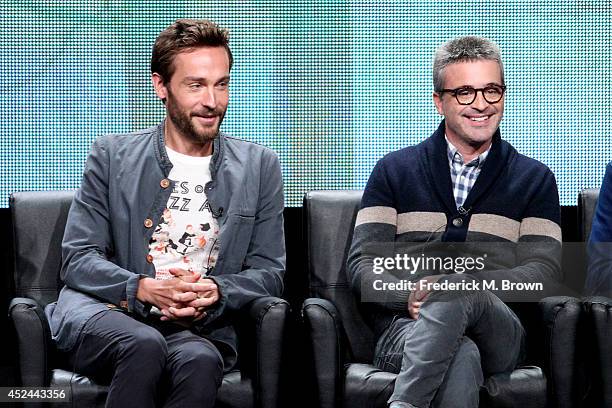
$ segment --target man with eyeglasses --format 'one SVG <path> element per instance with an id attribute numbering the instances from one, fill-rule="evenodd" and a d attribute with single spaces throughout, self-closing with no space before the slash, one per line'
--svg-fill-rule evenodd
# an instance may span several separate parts
<path id="1" fill-rule="evenodd" d="M 520 154 L 500 136 L 499 126 L 503 114 L 506 88 L 499 48 L 492 41 L 479 37 L 468 36 L 451 40 L 438 48 L 433 63 L 434 105 L 444 119 L 431 137 L 419 144 L 388 154 L 377 163 L 366 186 L 357 218 L 348 263 L 348 273 L 365 319 L 374 331 L 377 340 L 374 365 L 383 370 L 398 373 L 389 403 L 391 408 L 436 407 L 478 407 L 480 389 L 486 377 L 512 371 L 522 360 L 525 331 L 515 313 L 493 292 L 486 290 L 452 292 L 435 289 L 434 284 L 455 284 L 506 280 L 513 283 L 558 280 L 560 275 L 560 208 L 554 174 L 543 164 Z M 415 279 L 413 288 L 373 293 L 373 282 L 381 276 L 372 272 L 376 260 L 367 248 L 376 243 L 405 243 L 405 241 L 431 247 L 432 242 L 469 242 L 529 243 L 526 251 L 514 250 L 508 257 L 501 248 L 494 264 L 468 274 L 443 274 L 440 270 Z"/>

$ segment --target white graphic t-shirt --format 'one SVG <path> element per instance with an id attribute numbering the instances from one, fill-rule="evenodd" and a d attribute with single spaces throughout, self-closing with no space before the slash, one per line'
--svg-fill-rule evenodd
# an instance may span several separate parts
<path id="1" fill-rule="evenodd" d="M 174 189 L 169 198 L 160 223 L 156 228 L 149 243 L 149 253 L 152 257 L 156 272 L 156 279 L 169 279 L 174 276 L 169 273 L 169 268 L 179 268 L 201 273 L 204 277 L 214 266 L 218 255 L 219 247 L 218 241 L 219 229 L 218 222 L 213 216 L 205 191 L 205 184 L 211 180 L 210 165 L 211 156 L 203 157 L 188 156 L 174 151 L 166 147 L 169 158 L 173 165 L 168 178 L 175 182 Z"/>

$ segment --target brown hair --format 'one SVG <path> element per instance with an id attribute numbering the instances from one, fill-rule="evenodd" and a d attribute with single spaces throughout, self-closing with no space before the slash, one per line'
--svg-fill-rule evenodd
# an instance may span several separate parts
<path id="1" fill-rule="evenodd" d="M 229 45 L 229 32 L 210 21 L 206 20 L 184 19 L 179 19 L 172 24 L 159 34 L 155 42 L 152 53 L 151 62 L 151 72 L 159 74 L 164 82 L 169 81 L 175 70 L 173 63 L 174 58 L 178 53 L 192 50 L 198 47 L 217 47 L 221 46 L 225 48 L 229 57 L 230 70 L 233 64 L 233 57 Z"/>

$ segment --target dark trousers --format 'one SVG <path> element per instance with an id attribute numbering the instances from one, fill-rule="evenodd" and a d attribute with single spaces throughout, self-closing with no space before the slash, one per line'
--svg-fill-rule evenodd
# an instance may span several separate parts
<path id="1" fill-rule="evenodd" d="M 76 344 L 69 354 L 69 360 L 75 372 L 85 375 L 97 381 L 106 382 L 110 381 L 106 407 L 154 407 L 158 406 L 171 407 L 214 407 L 217 391 L 223 377 L 223 361 L 219 352 L 211 342 L 177 325 L 159 322 L 143 323 L 117 310 L 109 310 L 95 316 L 86 323 Z"/>

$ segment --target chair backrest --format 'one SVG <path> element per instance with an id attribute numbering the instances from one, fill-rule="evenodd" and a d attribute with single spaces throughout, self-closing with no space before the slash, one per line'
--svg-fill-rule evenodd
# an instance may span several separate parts
<path id="1" fill-rule="evenodd" d="M 585 242 L 588 241 L 590 234 L 599 194 L 599 189 L 593 188 L 587 188 L 589 189 L 584 189 L 579 193 L 578 200 L 578 218 L 579 230 L 581 237 L 581 241 Z"/>
<path id="2" fill-rule="evenodd" d="M 356 216 L 359 208 L 362 195 L 362 191 L 311 191 L 304 196 L 305 225 L 307 245 L 307 262 L 309 278 L 309 288 L 311 296 L 326 299 L 334 303 L 340 314 L 345 329 L 351 360 L 358 362 L 371 362 L 373 357 L 373 334 L 361 317 L 356 301 L 346 274 L 346 262 L 352 239 Z"/>
<path id="3" fill-rule="evenodd" d="M 75 191 L 47 191 L 45 192 L 21 192 L 11 194 L 10 205 L 12 215 L 15 262 L 14 278 L 16 296 L 32 298 L 43 306 L 56 300 L 62 285 L 59 276 L 61 265 L 61 245 L 68 213 Z"/>

